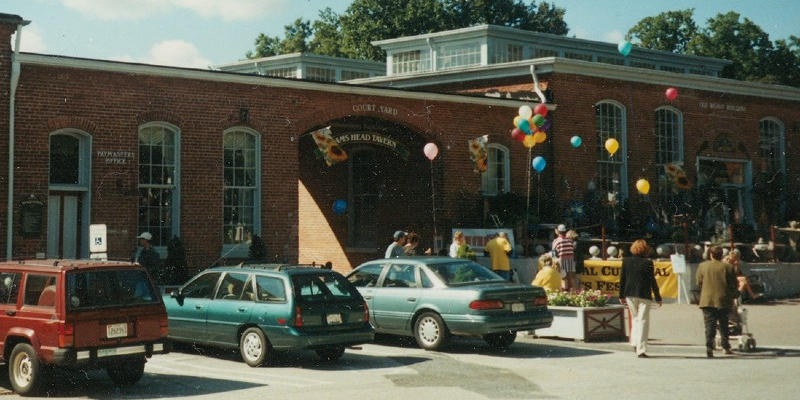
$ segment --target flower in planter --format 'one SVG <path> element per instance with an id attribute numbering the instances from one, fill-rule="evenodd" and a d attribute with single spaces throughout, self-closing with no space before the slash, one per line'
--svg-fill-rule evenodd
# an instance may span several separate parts
<path id="1" fill-rule="evenodd" d="M 548 297 L 548 304 L 552 306 L 585 307 L 602 307 L 608 305 L 611 296 L 603 293 L 599 290 L 582 290 L 580 291 L 571 292 L 559 291 L 547 291 Z"/>

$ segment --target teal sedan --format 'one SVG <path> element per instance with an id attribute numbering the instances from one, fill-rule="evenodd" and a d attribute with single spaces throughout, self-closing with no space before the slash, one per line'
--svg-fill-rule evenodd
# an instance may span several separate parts
<path id="1" fill-rule="evenodd" d="M 544 289 L 534 286 L 511 283 L 479 264 L 468 260 L 443 257 L 411 257 L 373 260 L 362 264 L 347 275 L 348 280 L 356 286 L 369 305 L 370 322 L 378 333 L 413 336 L 421 348 L 435 350 L 444 347 L 452 335 L 481 337 L 492 347 L 506 347 L 514 342 L 518 331 L 541 329 L 552 326 L 553 315 L 547 308 L 547 298 Z"/>
<path id="2" fill-rule="evenodd" d="M 346 347 L 371 342 L 374 336 L 369 320 L 367 305 L 357 289 L 340 274 L 330 270 L 312 267 L 268 264 L 244 264 L 238 267 L 215 267 L 202 272 L 164 299 L 168 316 L 169 336 L 175 342 L 206 345 L 224 348 L 238 348 L 244 361 L 254 367 L 267 363 L 275 352 L 302 349 L 314 349 L 323 360 L 332 361 L 342 357 Z"/>

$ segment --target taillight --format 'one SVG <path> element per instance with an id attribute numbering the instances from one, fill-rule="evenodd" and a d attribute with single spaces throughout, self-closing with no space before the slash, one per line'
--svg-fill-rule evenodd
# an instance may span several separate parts
<path id="1" fill-rule="evenodd" d="M 369 311 L 368 306 L 366 302 L 363 303 L 364 315 L 364 322 L 369 322 Z"/>
<path id="2" fill-rule="evenodd" d="M 499 300 L 475 300 L 470 303 L 469 308 L 475 310 L 504 309 L 504 303 Z"/>
<path id="3" fill-rule="evenodd" d="M 160 337 L 164 338 L 168 336 L 168 317 L 165 315 L 160 318 L 159 325 L 159 327 Z"/>
<path id="4" fill-rule="evenodd" d="M 296 305 L 295 312 L 295 317 L 294 326 L 297 327 L 302 327 L 303 325 L 302 312 L 300 307 Z"/>
<path id="5" fill-rule="evenodd" d="M 540 296 L 535 298 L 534 298 L 533 302 L 534 306 L 541 306 L 546 305 L 548 304 L 548 300 L 546 296 Z"/>
<path id="6" fill-rule="evenodd" d="M 59 323 L 58 328 L 58 344 L 60 348 L 68 347 L 72 347 L 74 344 L 74 325 L 67 323 Z"/>

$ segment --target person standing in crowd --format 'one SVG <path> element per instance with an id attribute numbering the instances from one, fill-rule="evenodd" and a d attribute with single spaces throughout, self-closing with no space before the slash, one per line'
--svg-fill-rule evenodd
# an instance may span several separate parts
<path id="1" fill-rule="evenodd" d="M 696 273 L 696 281 L 700 291 L 699 307 L 701 308 L 704 317 L 707 357 L 712 358 L 715 345 L 715 334 L 718 326 L 721 338 L 721 345 L 725 354 L 733 354 L 729 341 L 729 333 L 728 320 L 734 299 L 738 294 L 738 283 L 734 267 L 730 264 L 721 261 L 723 250 L 721 246 L 715 245 L 710 247 L 708 252 L 710 260 L 701 263 Z"/>
<path id="2" fill-rule="evenodd" d="M 144 266 L 148 271 L 153 279 L 158 282 L 159 280 L 160 267 L 161 261 L 159 253 L 152 247 L 151 242 L 153 237 L 151 233 L 147 232 L 144 232 L 137 236 L 138 242 L 137 250 L 132 258 L 132 261 Z"/>
<path id="3" fill-rule="evenodd" d="M 630 249 L 631 256 L 623 258 L 620 279 L 619 299 L 621 304 L 628 306 L 631 314 L 631 325 L 630 342 L 639 358 L 648 358 L 646 352 L 649 333 L 649 314 L 652 301 L 656 301 L 660 307 L 662 303 L 662 299 L 658 285 L 655 278 L 654 264 L 648 257 L 652 251 L 645 240 L 640 239 L 633 242 Z"/>
<path id="4" fill-rule="evenodd" d="M 415 256 L 424 254 L 427 255 L 432 255 L 432 249 L 428 248 L 422 253 L 417 249 L 420 243 L 420 238 L 418 234 L 414 232 L 410 232 L 406 238 L 406 243 L 403 248 L 405 256 Z"/>
<path id="5" fill-rule="evenodd" d="M 551 247 L 554 255 L 558 260 L 561 268 L 562 284 L 562 288 L 566 291 L 571 291 L 574 287 L 575 272 L 574 253 L 574 242 L 566 236 L 567 230 L 566 226 L 563 224 L 559 224 L 556 230 L 557 237 L 553 240 Z"/>
<path id="6" fill-rule="evenodd" d="M 458 250 L 464 240 L 463 232 L 457 230 L 454 234 L 452 244 L 450 245 L 449 254 L 450 257 L 455 258 L 457 257 Z"/>
<path id="7" fill-rule="evenodd" d="M 509 242 L 507 233 L 502 231 L 497 234 L 497 236 L 488 242 L 485 247 L 485 251 L 489 256 L 491 260 L 491 270 L 502 277 L 506 280 L 510 280 L 510 263 L 509 256 L 512 252 L 512 248 Z"/>
<path id="8" fill-rule="evenodd" d="M 531 284 L 535 286 L 539 286 L 551 291 L 558 291 L 561 287 L 561 279 L 560 268 L 557 261 L 553 259 L 552 254 L 546 253 L 539 256 L 538 264 L 539 266 L 539 270 Z"/>
<path id="9" fill-rule="evenodd" d="M 405 255 L 403 247 L 406 242 L 406 232 L 397 230 L 393 236 L 394 241 L 387 247 L 385 254 L 385 258 L 395 258 L 402 257 Z"/>
<path id="10" fill-rule="evenodd" d="M 584 269 L 584 255 L 585 249 L 578 239 L 579 235 L 575 230 L 570 230 L 566 233 L 566 237 L 573 242 L 574 260 L 575 266 L 574 283 L 574 287 L 577 290 L 581 288 L 581 275 Z"/>
<path id="11" fill-rule="evenodd" d="M 734 249 L 724 257 L 723 261 L 733 266 L 737 277 L 740 302 L 750 301 L 755 300 L 761 297 L 761 294 L 754 293 L 750 285 L 747 277 L 746 277 L 741 269 L 741 259 L 739 250 Z"/>

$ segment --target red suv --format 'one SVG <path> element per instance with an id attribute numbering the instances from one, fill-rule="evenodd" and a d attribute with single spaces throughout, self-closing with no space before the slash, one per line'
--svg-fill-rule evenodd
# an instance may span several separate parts
<path id="1" fill-rule="evenodd" d="M 76 369 L 106 369 L 112 380 L 119 385 L 135 384 L 143 375 L 146 358 L 169 351 L 167 314 L 157 287 L 144 268 L 130 263 L 80 260 L 32 260 L 0 263 L 0 354 L 8 366 L 9 378 L 14 390 L 21 395 L 33 395 L 43 386 L 45 366 L 57 366 Z"/>

